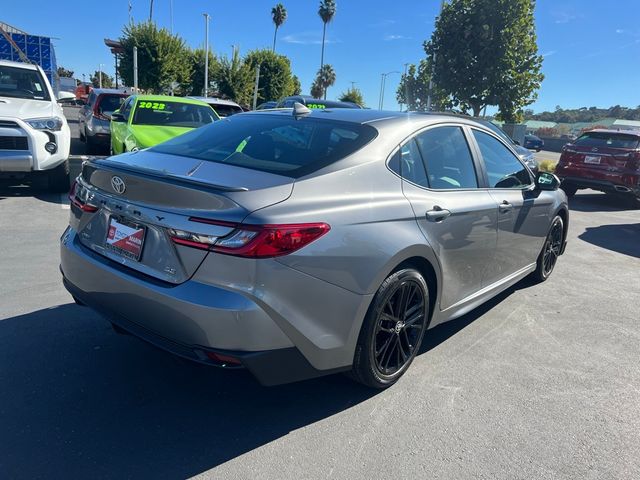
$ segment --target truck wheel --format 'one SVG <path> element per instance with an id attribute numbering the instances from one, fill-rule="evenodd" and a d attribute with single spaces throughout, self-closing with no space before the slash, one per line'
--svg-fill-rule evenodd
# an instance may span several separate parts
<path id="1" fill-rule="evenodd" d="M 67 158 L 64 162 L 48 172 L 47 171 L 48 185 L 48 189 L 53 192 L 62 193 L 69 191 L 70 185 L 70 174 L 69 162 Z"/>

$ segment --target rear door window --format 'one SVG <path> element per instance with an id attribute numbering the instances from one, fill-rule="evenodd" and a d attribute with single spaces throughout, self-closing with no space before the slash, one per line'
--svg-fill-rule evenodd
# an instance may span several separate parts
<path id="1" fill-rule="evenodd" d="M 119 109 L 121 105 L 125 98 L 121 96 L 117 95 L 111 95 L 105 94 L 100 97 L 99 101 L 98 106 L 101 112 L 105 114 L 110 114 Z"/>
<path id="2" fill-rule="evenodd" d="M 417 135 L 416 140 L 425 163 L 429 186 L 434 189 L 465 189 L 478 187 L 478 182 L 472 156 L 463 132 L 459 126 L 444 126 L 429 129 Z"/>
<path id="3" fill-rule="evenodd" d="M 185 156 L 218 163 L 223 163 L 297 178 L 317 170 L 349 155 L 360 149 L 377 135 L 377 130 L 371 126 L 346 122 L 308 117 L 295 119 L 292 115 L 253 115 L 249 114 L 234 116 L 180 136 L 150 149 L 159 152 Z"/>
<path id="4" fill-rule="evenodd" d="M 587 132 L 578 138 L 574 143 L 576 146 L 591 147 L 614 148 L 629 149 L 637 149 L 640 144 L 640 137 L 633 135 L 620 133 L 596 132 Z"/>
<path id="5" fill-rule="evenodd" d="M 532 183 L 532 178 L 527 169 L 511 152 L 504 144 L 489 134 L 473 129 L 473 134 L 478 144 L 485 166 L 489 181 L 489 188 L 524 188 L 528 186 Z"/>

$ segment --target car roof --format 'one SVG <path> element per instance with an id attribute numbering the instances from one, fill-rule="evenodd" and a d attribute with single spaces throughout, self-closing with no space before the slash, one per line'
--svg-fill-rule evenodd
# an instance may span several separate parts
<path id="1" fill-rule="evenodd" d="M 0 65 L 8 66 L 26 69 L 33 70 L 37 70 L 38 66 L 34 64 L 31 64 L 22 62 L 18 62 L 6 60 L 0 60 Z"/>
<path id="2" fill-rule="evenodd" d="M 378 126 L 390 124 L 395 124 L 403 122 L 409 122 L 415 125 L 427 125 L 437 123 L 442 123 L 453 120 L 457 123 L 462 123 L 479 126 L 486 129 L 487 127 L 476 121 L 473 118 L 466 115 L 455 114 L 446 112 L 410 112 L 388 111 L 369 109 L 325 108 L 327 109 L 311 109 L 310 113 L 306 114 L 316 118 L 322 118 L 361 124 L 370 124 Z M 271 115 L 292 116 L 293 108 L 277 108 L 279 109 L 258 110 L 247 112 L 243 115 Z"/>
<path id="3" fill-rule="evenodd" d="M 189 104 L 204 105 L 209 106 L 204 102 L 191 98 L 185 97 L 181 97 L 165 95 L 151 95 L 137 94 L 131 96 L 134 97 L 134 100 L 153 101 L 157 102 L 159 101 L 185 103 Z"/>
<path id="4" fill-rule="evenodd" d="M 193 96 L 186 97 L 187 98 L 202 101 L 209 104 L 215 103 L 215 104 L 235 106 L 240 107 L 240 105 L 235 102 L 230 100 L 213 97 Z"/>
<path id="5" fill-rule="evenodd" d="M 115 89 L 103 88 L 104 89 L 97 88 L 93 88 L 91 91 L 97 95 L 108 94 L 113 94 L 124 95 L 128 96 L 129 94 L 125 91 L 119 89 Z"/>
<path id="6" fill-rule="evenodd" d="M 633 129 L 629 130 L 617 129 L 592 129 L 594 130 L 590 130 L 583 132 L 580 134 L 595 133 L 620 134 L 626 134 L 631 135 L 640 136 L 640 130 Z"/>

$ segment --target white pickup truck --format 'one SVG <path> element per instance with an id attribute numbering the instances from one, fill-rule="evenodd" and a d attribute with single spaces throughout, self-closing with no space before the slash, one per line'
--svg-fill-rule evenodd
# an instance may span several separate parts
<path id="1" fill-rule="evenodd" d="M 37 65 L 0 60 L 0 178 L 19 178 L 29 176 L 43 176 L 47 178 L 49 190 L 61 192 L 69 189 L 69 172 L 70 130 L 62 108 L 57 101 L 74 95 L 67 92 L 60 92 L 56 98 L 49 82 L 42 69 Z"/>

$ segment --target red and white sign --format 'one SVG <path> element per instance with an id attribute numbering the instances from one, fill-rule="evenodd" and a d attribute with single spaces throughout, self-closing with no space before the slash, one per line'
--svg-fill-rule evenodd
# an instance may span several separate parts
<path id="1" fill-rule="evenodd" d="M 108 246 L 128 257 L 138 260 L 140 256 L 144 239 L 144 227 L 134 227 L 120 223 L 111 217 L 106 240 Z"/>

